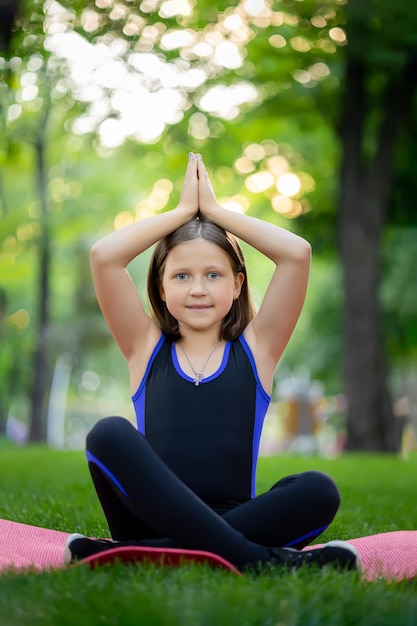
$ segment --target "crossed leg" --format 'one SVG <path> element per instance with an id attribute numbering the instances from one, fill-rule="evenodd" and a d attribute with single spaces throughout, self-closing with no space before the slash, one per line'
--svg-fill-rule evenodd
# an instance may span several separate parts
<path id="1" fill-rule="evenodd" d="M 339 506 L 339 493 L 332 480 L 320 472 L 307 472 L 282 479 L 268 492 L 219 516 L 178 479 L 156 454 L 142 435 L 124 418 L 112 417 L 99 421 L 87 437 L 87 456 L 94 484 L 114 541 L 135 540 L 142 545 L 148 545 L 206 550 L 217 553 L 240 568 L 269 560 L 270 553 L 266 546 L 291 545 L 298 548 L 306 545 L 330 524 Z"/>
<path id="2" fill-rule="evenodd" d="M 252 541 L 265 546 L 291 547 L 301 549 L 310 543 L 326 529 L 334 519 L 340 504 L 340 497 L 338 489 L 332 479 L 324 473 L 317 471 L 306 471 L 299 474 L 292 475 L 281 479 L 267 492 L 225 513 L 223 517 L 230 525 L 241 532 Z"/>

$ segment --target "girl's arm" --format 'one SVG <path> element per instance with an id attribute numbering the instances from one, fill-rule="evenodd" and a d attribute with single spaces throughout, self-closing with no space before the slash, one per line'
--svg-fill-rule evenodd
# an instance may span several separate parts
<path id="1" fill-rule="evenodd" d="M 256 316 L 245 331 L 245 337 L 252 349 L 258 366 L 266 375 L 262 377 L 266 383 L 270 377 L 291 336 L 301 311 L 305 298 L 309 273 L 311 253 L 310 244 L 302 238 L 282 228 L 259 219 L 227 210 L 218 205 L 204 163 L 200 159 L 198 163 L 199 183 L 199 211 L 205 217 L 254 247 L 274 262 L 276 267 L 258 312 Z"/>
<path id="2" fill-rule="evenodd" d="M 136 287 L 126 269 L 130 262 L 160 239 L 191 219 L 196 216 L 198 208 L 198 188 L 196 159 L 190 155 L 183 188 L 178 206 L 171 211 L 140 221 L 109 234 L 94 244 L 91 250 L 91 267 L 96 294 L 99 304 L 109 328 L 118 346 L 129 363 L 136 355 L 148 352 L 147 348 L 152 349 L 160 335 L 160 330 L 150 316 L 146 313 Z"/>

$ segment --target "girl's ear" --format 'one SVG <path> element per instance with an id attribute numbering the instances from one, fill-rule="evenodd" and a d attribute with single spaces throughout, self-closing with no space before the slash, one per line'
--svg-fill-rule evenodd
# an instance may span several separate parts
<path id="1" fill-rule="evenodd" d="M 164 288 L 163 287 L 162 282 L 160 282 L 159 285 L 159 294 L 162 301 L 164 302 L 166 301 Z"/>
<path id="2" fill-rule="evenodd" d="M 244 282 L 245 278 L 244 274 L 240 271 L 235 277 L 235 281 L 233 297 L 234 300 L 237 300 L 240 295 L 242 286 Z"/>

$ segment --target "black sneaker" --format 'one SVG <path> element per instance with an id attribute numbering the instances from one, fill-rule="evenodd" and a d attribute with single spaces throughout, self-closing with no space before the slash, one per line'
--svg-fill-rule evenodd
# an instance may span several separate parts
<path id="1" fill-rule="evenodd" d="M 92 555 L 118 547 L 139 545 L 134 541 L 129 541 L 123 542 L 100 539 L 90 539 L 83 535 L 77 533 L 69 536 L 66 541 L 64 555 L 64 560 L 66 564 L 72 563 L 86 558 Z"/>
<path id="2" fill-rule="evenodd" d="M 346 542 L 337 540 L 329 542 L 320 548 L 299 551 L 291 548 L 269 548 L 273 557 L 268 562 L 290 569 L 301 567 L 305 565 L 313 565 L 320 568 L 327 565 L 330 565 L 339 569 L 348 570 L 360 570 L 360 559 L 357 550 L 350 544 Z"/>

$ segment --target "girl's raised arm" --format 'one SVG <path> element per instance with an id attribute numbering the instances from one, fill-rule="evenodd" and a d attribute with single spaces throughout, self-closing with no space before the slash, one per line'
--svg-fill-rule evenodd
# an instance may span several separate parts
<path id="1" fill-rule="evenodd" d="M 127 270 L 127 266 L 130 262 L 160 239 L 197 215 L 198 207 L 198 187 L 196 158 L 190 154 L 189 160 L 179 204 L 176 208 L 168 212 L 129 225 L 106 236 L 93 245 L 90 258 L 93 280 L 98 301 L 111 333 L 128 363 L 145 350 L 148 345 L 155 344 L 161 331 L 145 310 L 137 290 Z"/>
<path id="2" fill-rule="evenodd" d="M 276 267 L 258 312 L 256 316 L 245 331 L 245 336 L 253 352 L 261 378 L 268 388 L 272 382 L 273 372 L 291 336 L 301 311 L 305 298 L 309 273 L 311 253 L 311 246 L 306 240 L 282 228 L 259 219 L 227 210 L 218 205 L 203 162 L 199 160 L 198 164 L 199 182 L 199 211 L 205 218 L 209 219 L 255 248 L 274 262 Z"/>

